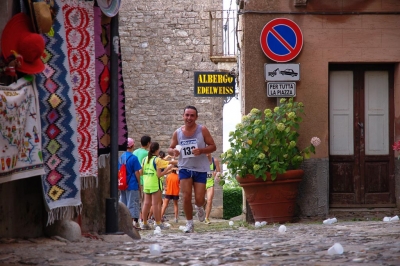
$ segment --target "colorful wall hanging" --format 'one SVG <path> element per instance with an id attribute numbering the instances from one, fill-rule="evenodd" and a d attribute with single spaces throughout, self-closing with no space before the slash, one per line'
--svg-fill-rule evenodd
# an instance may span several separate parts
<path id="1" fill-rule="evenodd" d="M 44 168 L 42 154 L 41 128 L 39 106 L 38 96 L 36 88 L 34 88 L 34 83 L 22 78 L 8 86 L 0 86 L 0 182 L 1 183 L 27 178 L 44 174 Z"/>

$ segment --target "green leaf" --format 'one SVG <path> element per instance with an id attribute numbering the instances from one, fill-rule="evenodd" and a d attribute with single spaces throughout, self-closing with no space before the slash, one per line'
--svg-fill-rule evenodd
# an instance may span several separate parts
<path id="1" fill-rule="evenodd" d="M 315 147 L 312 145 L 311 144 L 310 151 L 315 154 Z"/>

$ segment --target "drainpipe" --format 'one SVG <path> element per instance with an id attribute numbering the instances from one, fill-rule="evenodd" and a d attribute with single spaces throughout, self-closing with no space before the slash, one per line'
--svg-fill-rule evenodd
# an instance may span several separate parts
<path id="1" fill-rule="evenodd" d="M 110 133 L 111 137 L 110 142 L 110 198 L 106 198 L 106 233 L 118 233 L 118 182 L 117 178 L 118 174 L 118 112 L 119 109 L 118 104 L 118 55 L 119 51 L 118 22 L 118 14 L 111 18 L 110 33 L 111 44 L 110 53 L 110 125 Z"/>

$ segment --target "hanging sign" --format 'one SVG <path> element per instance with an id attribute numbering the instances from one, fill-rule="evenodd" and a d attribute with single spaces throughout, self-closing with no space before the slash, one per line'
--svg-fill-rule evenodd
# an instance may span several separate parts
<path id="1" fill-rule="evenodd" d="M 264 27 L 261 33 L 260 40 L 261 47 L 265 55 L 272 60 L 278 62 L 287 62 L 294 59 L 300 52 L 302 48 L 303 44 L 303 36 L 301 31 L 298 25 L 294 22 L 286 18 L 276 18 L 267 23 Z"/>
<path id="2" fill-rule="evenodd" d="M 270 97 L 295 97 L 296 95 L 296 83 L 294 82 L 267 82 L 267 96 Z"/>
<path id="3" fill-rule="evenodd" d="M 194 96 L 199 97 L 228 97 L 226 96 L 235 97 L 235 76 L 231 75 L 226 72 L 194 72 Z"/>

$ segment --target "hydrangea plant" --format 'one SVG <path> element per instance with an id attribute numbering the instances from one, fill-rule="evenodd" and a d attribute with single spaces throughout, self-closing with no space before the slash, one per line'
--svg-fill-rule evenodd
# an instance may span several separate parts
<path id="1" fill-rule="evenodd" d="M 244 177 L 249 174 L 253 175 L 257 178 L 261 178 L 265 181 L 267 177 L 266 173 L 269 172 L 272 180 L 276 179 L 278 173 L 281 174 L 290 169 L 297 169 L 304 159 L 310 158 L 310 153 L 315 153 L 315 147 L 319 145 L 321 141 L 318 137 L 312 137 L 310 145 L 300 150 L 298 144 L 299 132 L 298 134 L 299 125 L 302 120 L 301 115 L 304 110 L 304 106 L 302 102 L 297 102 L 292 98 L 283 98 L 279 100 L 281 104 L 273 109 L 265 109 L 264 112 L 255 108 L 252 109 L 250 113 L 242 117 L 242 122 L 236 125 L 235 131 L 229 133 L 229 138 L 230 148 L 221 155 L 222 163 L 227 163 L 227 168 L 232 176 L 237 176 Z"/>

